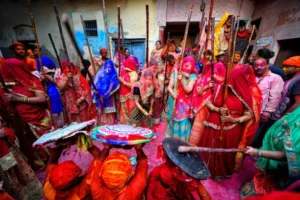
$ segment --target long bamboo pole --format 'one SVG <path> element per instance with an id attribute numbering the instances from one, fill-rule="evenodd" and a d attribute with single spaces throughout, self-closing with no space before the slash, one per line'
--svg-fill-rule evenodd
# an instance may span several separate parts
<path id="1" fill-rule="evenodd" d="M 124 39 L 123 25 L 122 19 L 120 19 L 121 26 L 121 30 L 122 44 L 123 48 L 125 48 L 125 40 L 124 42 L 125 37 Z"/>
<path id="2" fill-rule="evenodd" d="M 106 11 L 105 0 L 102 0 L 103 8 L 103 13 L 104 21 L 105 29 L 107 36 L 106 38 L 107 42 L 107 48 L 108 52 L 111 52 L 111 48 L 109 42 L 109 36 L 108 32 L 109 34 L 108 27 L 108 22 L 107 15 Z M 113 59 L 113 55 L 111 54 L 110 58 Z"/>
<path id="3" fill-rule="evenodd" d="M 181 73 L 182 65 L 184 56 L 184 52 L 186 44 L 186 42 L 188 34 L 189 27 L 190 21 L 192 15 L 193 5 L 192 5 L 189 10 L 188 18 L 187 21 L 184 34 L 182 49 L 180 58 L 179 73 Z M 171 123 L 174 115 L 176 104 L 176 99 L 174 99 L 172 110 L 172 114 Z M 178 84 L 177 75 L 175 78 L 174 90 L 175 88 L 176 92 L 177 94 L 178 88 Z"/>
<path id="4" fill-rule="evenodd" d="M 38 59 L 40 67 L 41 73 L 44 75 L 45 74 L 40 55 L 40 48 L 39 41 L 37 35 L 37 33 L 35 25 L 34 17 L 31 6 L 31 1 L 29 0 L 27 0 L 27 5 L 30 16 L 32 26 L 32 30 L 35 38 L 36 46 L 38 53 Z"/>
<path id="5" fill-rule="evenodd" d="M 149 5 L 146 5 L 146 65 L 148 69 L 149 66 L 149 62 L 148 64 L 149 60 Z"/>
<path id="6" fill-rule="evenodd" d="M 210 20 L 212 17 L 212 13 L 214 5 L 214 0 L 210 0 L 210 7 L 208 21 L 208 29 L 206 37 L 205 47 L 205 51 L 207 50 L 207 46 L 210 34 L 210 25 L 211 27 L 210 22 L 211 22 Z"/>
<path id="7" fill-rule="evenodd" d="M 85 38 L 89 53 L 92 66 L 93 69 L 95 74 L 93 75 L 95 76 L 97 72 L 96 71 L 95 65 L 94 65 L 92 53 L 91 48 L 89 41 L 87 37 L 86 29 L 82 15 L 80 15 L 81 22 L 83 27 L 84 31 Z M 93 80 L 94 79 L 90 80 L 93 81 Z"/>
<path id="8" fill-rule="evenodd" d="M 215 19 L 213 16 L 211 19 L 211 45 L 212 53 L 211 68 L 211 80 L 214 80 L 214 36 L 215 32 L 214 34 L 215 30 L 214 32 L 215 24 Z M 211 88 L 211 92 L 213 95 L 214 91 L 214 87 Z"/>
<path id="9" fill-rule="evenodd" d="M 120 6 L 119 4 L 117 9 L 118 13 L 118 46 L 117 50 L 118 49 L 117 51 L 119 60 L 119 69 L 118 74 L 119 72 L 118 76 L 120 76 L 121 68 L 121 55 L 120 55 L 121 53 L 120 46 L 121 48 L 120 43 L 120 35 L 121 29 L 120 31 L 121 27 L 121 23 L 120 12 Z"/>
<path id="10" fill-rule="evenodd" d="M 167 73 L 168 59 L 168 50 L 167 53 L 165 63 L 164 77 L 164 81 L 166 81 L 167 77 Z M 163 104 L 164 106 L 162 107 L 164 107 L 166 103 L 165 102 L 165 87 L 166 89 L 165 84 L 164 82 L 163 89 L 163 99 L 162 97 Z M 167 40 L 171 39 L 170 38 L 170 32 L 168 32 Z M 167 50 L 169 47 L 169 45 L 167 45 Z"/>
<path id="11" fill-rule="evenodd" d="M 237 35 L 239 28 L 240 17 L 238 14 L 237 19 L 237 27 L 235 33 L 233 43 L 233 45 L 232 50 L 233 48 L 232 53 L 231 62 L 233 63 L 234 58 L 235 54 L 236 45 Z"/>
<path id="12" fill-rule="evenodd" d="M 48 33 L 48 35 L 52 45 L 54 51 L 58 62 L 61 70 L 62 67 L 61 64 L 61 61 L 59 57 L 58 53 L 53 40 L 51 33 Z"/>
<path id="13" fill-rule="evenodd" d="M 257 26 L 253 25 L 252 28 L 251 34 L 249 40 L 248 39 L 248 44 L 246 50 L 244 51 L 243 60 L 242 64 L 245 64 L 247 58 L 246 57 L 250 44 L 251 41 L 253 37 L 256 27 Z"/>
<path id="14" fill-rule="evenodd" d="M 179 146 L 178 148 L 178 152 L 183 153 L 193 152 L 194 153 L 206 152 L 211 153 L 228 153 L 243 152 L 247 151 L 247 149 L 241 148 L 242 149 L 236 148 L 231 148 L 227 149 L 223 148 L 216 148 L 200 147 L 183 146 Z"/>
<path id="15" fill-rule="evenodd" d="M 232 68 L 232 62 L 231 55 L 232 57 L 232 52 L 233 36 L 234 38 L 233 32 L 234 34 L 233 30 L 235 19 L 235 17 L 233 16 L 231 17 L 231 21 L 230 36 L 228 46 L 228 62 L 227 66 L 226 75 L 224 83 L 224 89 L 223 100 L 222 98 L 223 106 L 221 106 L 225 108 L 227 107 L 226 103 L 228 94 L 228 82 L 229 74 Z M 224 128 L 223 124 L 221 124 L 220 137 L 221 142 L 223 139 L 223 134 Z"/>

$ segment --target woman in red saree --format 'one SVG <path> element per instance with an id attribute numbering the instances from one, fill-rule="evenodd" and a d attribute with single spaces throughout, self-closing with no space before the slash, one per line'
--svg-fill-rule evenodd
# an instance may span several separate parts
<path id="1" fill-rule="evenodd" d="M 78 68 L 71 62 L 69 62 L 71 69 L 71 73 L 69 72 L 68 67 L 68 61 L 64 60 L 66 61 L 62 61 L 62 75 L 58 78 L 57 83 L 58 88 L 63 91 L 64 95 L 63 96 L 64 102 L 67 109 L 69 120 L 71 122 L 82 122 L 90 120 L 95 117 L 95 113 L 96 113 L 92 98 L 90 91 L 90 87 L 85 79 L 81 74 Z M 74 91 L 74 90 L 76 91 L 76 97 Z M 70 81 L 72 77 L 73 81 Z M 73 82 L 74 84 L 74 89 L 73 87 Z"/>
<path id="2" fill-rule="evenodd" d="M 197 80 L 196 85 L 194 89 L 193 96 L 193 100 L 192 104 L 193 110 L 196 116 L 193 124 L 189 140 L 189 144 L 194 146 L 198 146 L 202 136 L 205 129 L 205 125 L 203 123 L 206 119 L 208 114 L 208 110 L 206 106 L 205 107 L 206 103 L 210 100 L 212 89 L 210 88 L 214 87 L 214 92 L 216 92 L 219 87 L 223 84 L 225 78 L 226 72 L 226 68 L 223 63 L 219 62 L 214 65 L 214 80 L 211 80 L 211 70 L 208 71 L 202 78 Z"/>
<path id="3" fill-rule="evenodd" d="M 239 69 L 234 69 L 230 74 L 228 82 L 228 95 L 225 103 L 226 107 L 225 109 L 223 106 L 224 85 L 218 88 L 207 103 L 208 108 L 210 113 L 207 119 L 204 123 L 206 127 L 200 142 L 200 147 L 221 148 L 238 148 L 240 143 L 242 140 L 245 128 L 245 124 L 253 118 L 253 102 L 250 89 L 251 84 L 249 80 L 250 74 L 254 71 L 248 70 L 251 68 L 241 68 Z M 207 163 L 211 174 L 213 178 L 231 177 L 235 168 L 235 163 L 236 153 L 202 153 L 202 157 Z"/>
<path id="4" fill-rule="evenodd" d="M 119 77 L 120 85 L 120 100 L 121 104 L 120 111 L 120 123 L 125 124 L 129 124 L 130 122 L 129 120 L 130 114 L 132 110 L 135 105 L 135 102 L 131 93 L 134 83 L 138 81 L 138 75 L 136 71 L 136 66 L 135 61 L 131 58 L 127 58 L 124 64 L 124 67 L 121 71 L 121 76 Z"/>

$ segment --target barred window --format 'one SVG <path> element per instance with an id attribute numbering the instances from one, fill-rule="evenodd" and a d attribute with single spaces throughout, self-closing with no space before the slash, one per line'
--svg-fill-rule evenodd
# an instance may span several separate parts
<path id="1" fill-rule="evenodd" d="M 95 20 L 85 20 L 84 23 L 85 27 L 86 37 L 98 37 L 97 21 Z"/>

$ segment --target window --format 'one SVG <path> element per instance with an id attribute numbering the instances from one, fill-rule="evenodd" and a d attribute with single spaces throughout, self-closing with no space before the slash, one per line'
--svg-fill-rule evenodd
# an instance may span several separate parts
<path id="1" fill-rule="evenodd" d="M 97 21 L 95 20 L 85 20 L 84 23 L 85 27 L 86 37 L 98 37 Z"/>

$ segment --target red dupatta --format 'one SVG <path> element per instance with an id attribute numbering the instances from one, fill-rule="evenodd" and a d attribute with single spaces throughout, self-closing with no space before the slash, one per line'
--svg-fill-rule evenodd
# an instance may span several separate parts
<path id="1" fill-rule="evenodd" d="M 248 101 L 250 104 L 250 98 L 252 102 L 252 107 L 253 117 L 246 125 L 244 131 L 243 136 L 240 142 L 239 147 L 240 148 L 246 148 L 252 141 L 258 128 L 260 120 L 261 107 L 262 101 L 262 93 L 257 83 L 256 82 L 255 75 L 251 66 L 244 66 L 233 70 L 237 72 L 234 73 L 243 72 L 245 75 L 245 77 L 247 81 L 247 85 L 243 86 L 249 88 L 249 90 L 244 90 L 245 91 L 244 95 L 249 96 L 249 97 Z M 239 171 L 243 157 L 243 153 L 237 153 L 236 158 L 236 162 L 235 171 Z M 234 82 L 236 83 L 231 83 L 233 84 L 237 84 L 240 82 Z M 244 89 L 242 87 L 241 90 L 243 90 Z"/>
<path id="2" fill-rule="evenodd" d="M 212 81 L 211 78 L 211 69 L 209 69 L 209 71 L 203 75 L 202 79 L 199 79 L 196 84 L 193 91 L 192 107 L 193 111 L 195 114 L 198 113 L 201 108 L 209 101 L 212 94 L 211 93 L 212 90 L 210 89 L 206 90 L 200 97 L 198 94 L 198 89 L 199 87 L 202 88 L 202 89 Z M 226 72 L 226 68 L 224 64 L 221 62 L 219 62 L 214 64 L 214 79 L 215 83 L 214 88 L 214 92 L 216 92 L 218 88 L 222 85 L 225 79 Z"/>
<path id="3" fill-rule="evenodd" d="M 36 97 L 35 92 L 45 93 L 45 89 L 39 79 L 30 73 L 26 68 L 24 62 L 15 58 L 11 58 L 4 61 L 1 73 L 6 84 L 10 88 L 11 92 L 19 96 L 30 97 Z M 14 103 L 22 121 L 26 122 L 33 125 L 37 126 L 42 129 L 39 133 L 40 134 L 51 128 L 51 122 L 49 114 L 47 110 L 47 103 L 28 104 L 28 103 L 17 102 Z"/>

